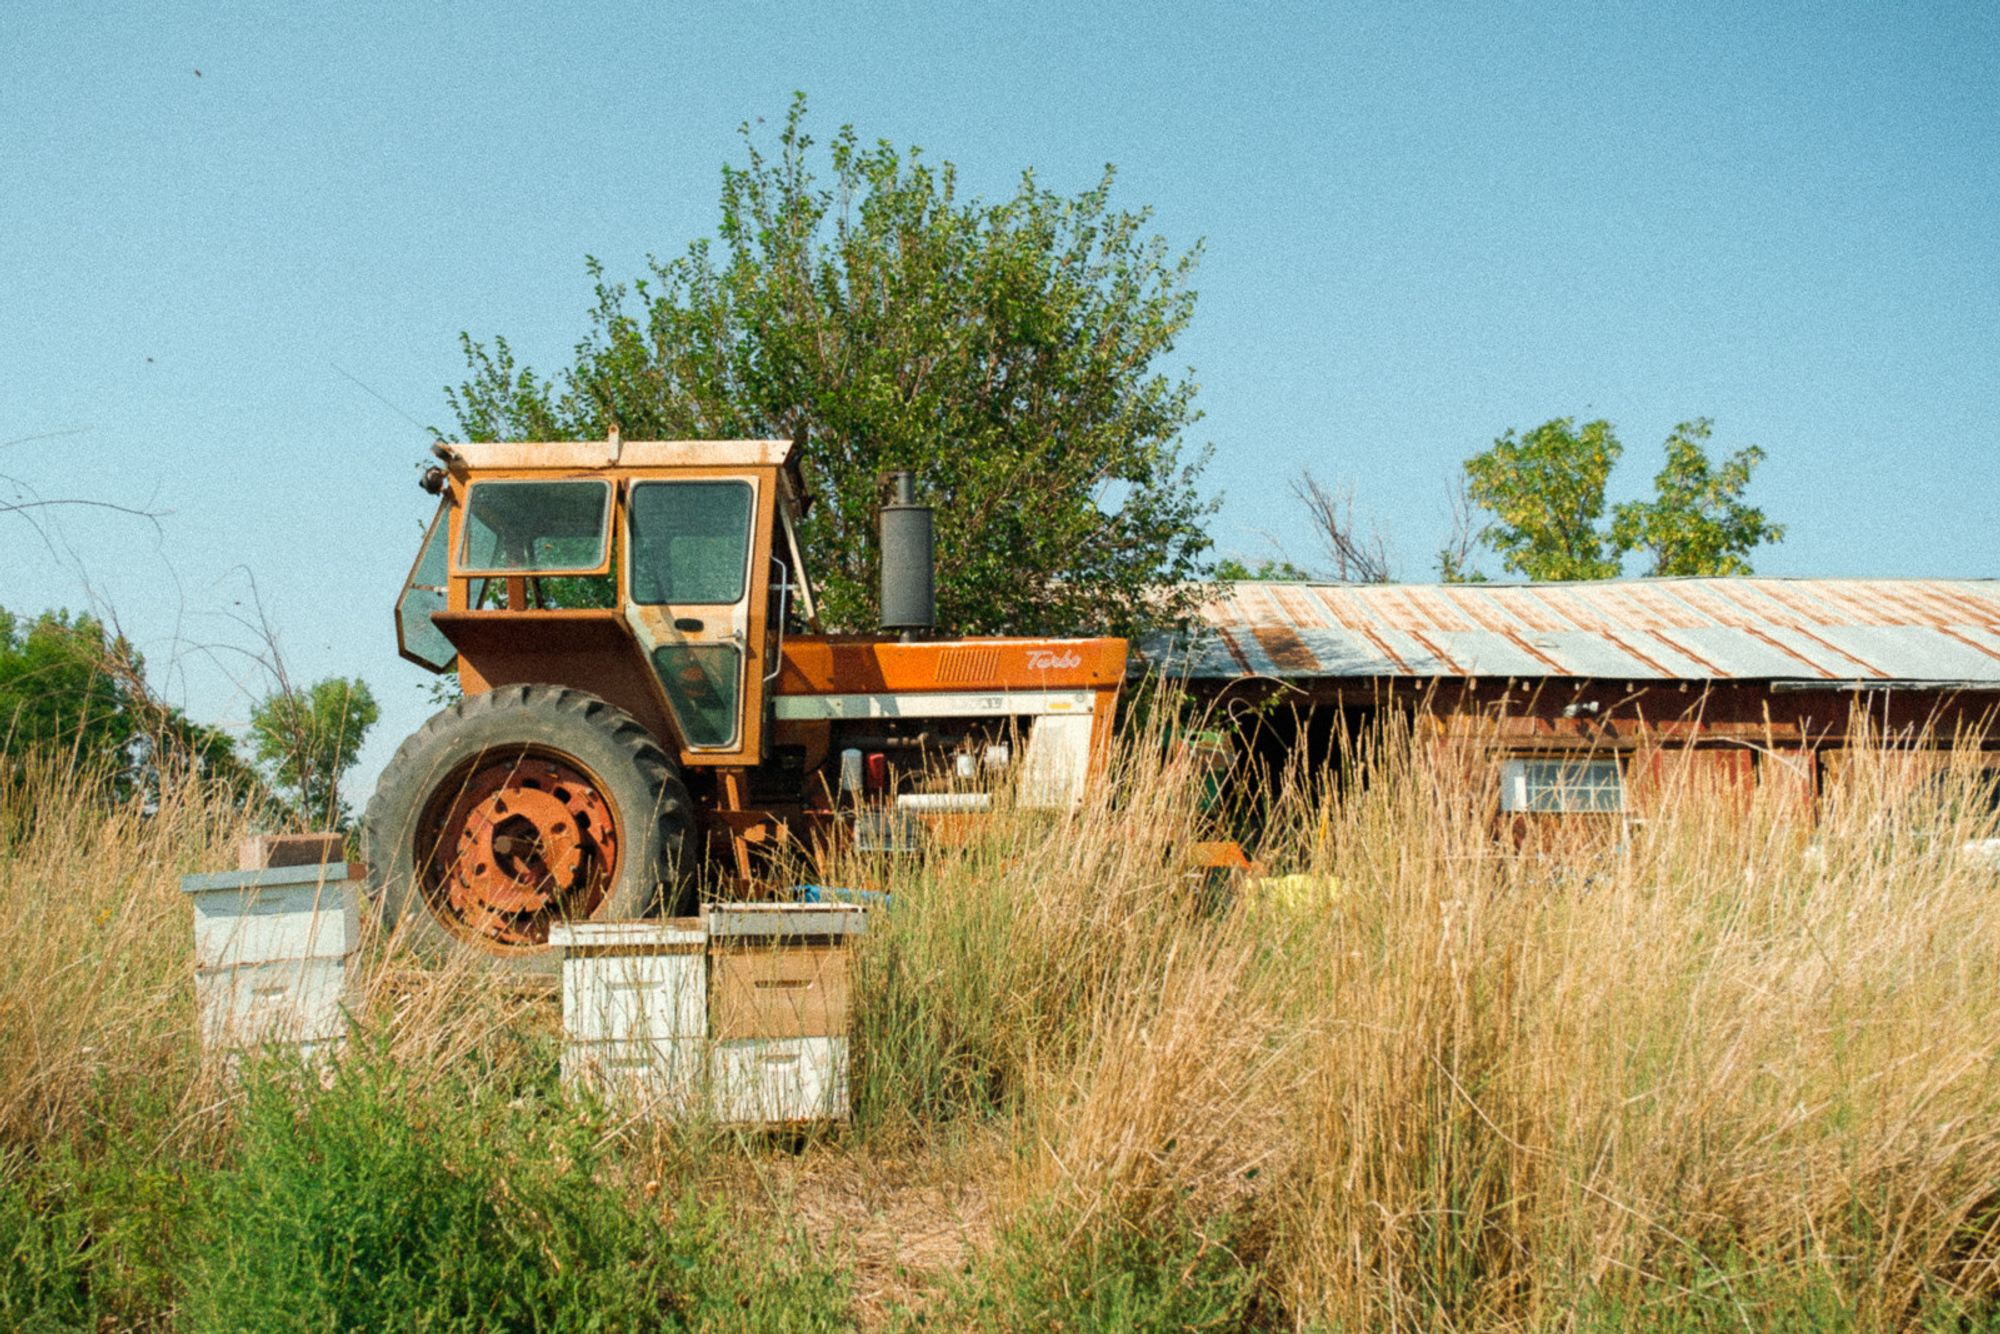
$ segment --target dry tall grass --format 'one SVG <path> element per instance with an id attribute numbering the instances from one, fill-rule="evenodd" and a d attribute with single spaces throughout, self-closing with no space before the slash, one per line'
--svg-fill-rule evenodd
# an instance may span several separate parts
<path id="1" fill-rule="evenodd" d="M 1037 1228 L 1023 1244 L 1047 1247 L 1041 1310 L 1060 1308 L 1103 1277 L 1058 1262 L 1109 1237 L 1162 1238 L 1192 1277 L 1217 1253 L 1255 1281 L 1243 1318 L 1280 1326 L 1534 1328 L 1637 1322 L 1758 1325 L 1809 1310 L 1884 1329 L 1991 1307 L 2000 1291 L 2000 872 L 1960 854 L 1971 839 L 1998 836 L 1965 758 L 1919 790 L 1892 756 L 1858 755 L 1817 822 L 1773 794 L 1745 812 L 1724 795 L 1680 786 L 1661 811 L 1561 860 L 1514 856 L 1491 837 L 1485 770 L 1469 756 L 1392 734 L 1355 741 L 1355 782 L 1298 780 L 1272 797 L 1264 853 L 1272 868 L 1338 882 L 1331 907 L 1215 893 L 1185 860 L 1204 828 L 1195 766 L 1155 736 L 1120 753 L 1114 778 L 1069 816 L 1004 813 L 976 843 L 912 864 L 846 866 L 893 894 L 858 962 L 859 1123 L 845 1140 L 810 1151 L 842 1157 L 933 1152 L 970 1124 L 1013 1145 L 997 1212 Z M 0 848 L 0 914 L 16 927 L 0 958 L 0 1144 L 31 1144 L 142 1095 L 204 1105 L 193 1048 L 182 873 L 227 863 L 241 818 L 191 792 L 169 792 L 154 813 L 108 808 L 42 773 L 35 821 Z M 550 1016 L 465 974 L 433 979 L 377 965 L 369 1004 L 412 1069 L 492 1060 L 497 1038 Z M 758 1157 L 769 1145 L 703 1139 L 706 1153 Z M 677 1152 L 669 1133 L 632 1141 L 635 1155 Z M 523 1043 L 509 1060 L 547 1060 L 553 1048 Z"/>
<path id="2" fill-rule="evenodd" d="M 1726 795 L 1687 789 L 1582 876 L 1495 855 L 1476 825 L 1426 818 L 1449 756 L 1397 753 L 1368 794 L 1333 811 L 1329 865 L 1355 896 L 1307 955 L 1359 965 L 1319 971 L 1312 1007 L 1328 1018 L 1296 1125 L 1302 1164 L 1291 1182 L 1295 1249 L 1276 1260 L 1293 1309 L 1358 1318 L 1542 1319 L 1594 1292 L 1661 1297 L 1711 1284 L 1717 1312 L 1749 1317 L 1750 1289 L 1822 1288 L 1887 1324 L 1908 1318 L 1932 1289 L 1987 1295 L 1994 1289 L 2000 1174 L 2000 917 L 1995 874 L 1957 854 L 1976 828 L 1973 804 L 1909 801 L 1888 765 L 1864 764 L 1812 843 L 1780 801 L 1742 817 Z"/>
<path id="3" fill-rule="evenodd" d="M 1075 1238 L 1108 1219 L 1140 1233 L 1191 1216 L 1261 1269 L 1266 1302 L 1288 1321 L 1346 1326 L 1542 1326 L 1580 1318 L 1764 1322 L 1777 1309 L 1817 1302 L 1882 1327 L 1994 1297 L 2000 1273 L 2000 873 L 1960 854 L 1964 842 L 1996 834 L 1967 755 L 1916 792 L 1895 758 L 1860 755 L 1817 825 L 1776 791 L 1745 812 L 1730 795 L 1680 784 L 1651 817 L 1559 859 L 1513 856 L 1491 837 L 1489 778 L 1474 757 L 1392 736 L 1364 742 L 1358 784 L 1304 783 L 1277 801 L 1266 851 L 1275 869 L 1336 880 L 1336 907 L 1304 912 L 1251 900 L 1207 911 L 1176 854 L 1195 830 L 1193 774 L 1135 751 L 1092 804 L 1054 829 L 1023 815 L 977 847 L 898 877 L 890 928 L 871 944 L 865 1053 L 879 1123 L 921 1122 L 967 1090 L 1019 1123 L 1017 1202 L 1052 1203 Z"/>
<path id="4" fill-rule="evenodd" d="M 237 840 L 249 827 L 242 812 L 193 784 L 168 781 L 156 804 L 108 799 L 108 785 L 67 765 L 32 758 L 19 765 L 0 764 L 0 921 L 7 925 L 0 951 L 0 1147 L 54 1138 L 136 1100 L 194 1095 L 200 1061 L 192 1024 L 190 909 L 178 886 L 183 874 L 235 865 Z"/>
<path id="5" fill-rule="evenodd" d="M 215 1130 L 231 1096 L 214 1062 L 204 1063 L 195 1037 L 191 908 L 179 885 L 183 875 L 235 868 L 238 845 L 257 819 L 219 788 L 168 776 L 157 795 L 112 799 L 109 785 L 61 763 L 32 758 L 20 766 L 0 766 L 0 920 L 10 924 L 0 955 L 0 1148 L 58 1139 L 141 1103 L 191 1134 Z M 405 1069 L 437 1073 L 476 1056 L 491 1059 L 497 1040 L 555 1031 L 538 997 L 499 986 L 467 962 L 420 970 L 390 942 L 375 942 L 363 957 L 359 990 L 369 1031 Z"/>

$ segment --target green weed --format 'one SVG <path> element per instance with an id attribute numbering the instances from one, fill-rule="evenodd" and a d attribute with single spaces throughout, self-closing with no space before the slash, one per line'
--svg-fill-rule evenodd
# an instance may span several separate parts
<path id="1" fill-rule="evenodd" d="M 365 1057 L 346 1064 L 326 1090 L 272 1061 L 251 1070 L 237 1153 L 214 1179 L 214 1231 L 191 1275 L 184 1328 L 200 1331 L 283 1329 L 539 1330 L 556 1331 L 699 1328 L 822 1329 L 838 1326 L 843 1294 L 834 1279 L 700 1199 L 690 1185 L 636 1207 L 618 1176 L 600 1118 L 587 1106 L 525 1097 L 508 1100 L 480 1086 L 416 1083 L 387 1061 Z"/>

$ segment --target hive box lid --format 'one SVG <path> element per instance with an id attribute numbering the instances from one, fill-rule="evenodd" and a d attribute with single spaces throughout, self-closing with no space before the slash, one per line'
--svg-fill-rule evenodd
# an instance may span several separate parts
<path id="1" fill-rule="evenodd" d="M 346 861 L 320 864 L 182 876 L 181 888 L 184 893 L 193 894 L 286 887 L 301 885 L 330 883 L 364 878 L 362 868 Z"/>
<path id="2" fill-rule="evenodd" d="M 339 873 L 337 865 L 328 879 L 293 877 L 282 883 L 263 882 L 220 889 L 198 888 L 190 891 L 196 969 L 213 970 L 284 960 L 345 957 L 359 946 L 361 884 Z"/>
<path id="3" fill-rule="evenodd" d="M 865 934 L 867 929 L 867 908 L 843 904 L 751 904 L 713 904 L 704 911 L 709 936 L 716 939 L 787 938 L 816 938 Z"/>
<path id="4" fill-rule="evenodd" d="M 559 923 L 550 928 L 549 945 L 566 950 L 634 950 L 692 946 L 699 947 L 706 941 L 701 930 L 669 922 L 627 921 L 608 922 Z"/>

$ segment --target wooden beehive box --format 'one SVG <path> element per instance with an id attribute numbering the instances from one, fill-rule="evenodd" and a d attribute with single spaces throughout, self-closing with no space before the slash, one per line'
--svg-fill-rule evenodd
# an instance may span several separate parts
<path id="1" fill-rule="evenodd" d="M 791 904 L 712 905 L 707 911 L 710 1031 L 709 1073 L 711 1114 L 724 1123 L 779 1125 L 848 1117 L 849 1111 L 849 941 L 866 931 L 866 909 L 842 905 Z"/>
<path id="2" fill-rule="evenodd" d="M 562 1076 L 615 1096 L 633 1097 L 654 1111 L 681 1116 L 699 1109 L 707 1033 L 706 937 L 697 919 L 677 919 L 658 922 L 584 923 L 552 927 L 549 943 L 561 950 L 564 1030 Z"/>
<path id="3" fill-rule="evenodd" d="M 344 861 L 183 877 L 182 888 L 192 901 L 198 1025 L 205 1050 L 227 1053 L 272 1043 L 290 1044 L 309 1055 L 332 1049 L 345 1039 L 348 1011 L 354 1003 L 350 966 L 359 940 L 360 879 Z"/>

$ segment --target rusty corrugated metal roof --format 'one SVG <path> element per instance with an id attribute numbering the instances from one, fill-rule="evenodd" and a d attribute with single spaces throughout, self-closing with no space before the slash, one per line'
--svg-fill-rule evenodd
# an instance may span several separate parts
<path id="1" fill-rule="evenodd" d="M 1377 585 L 1249 582 L 1221 585 L 1199 611 L 1194 634 L 1150 643 L 1150 656 L 1195 679 L 1426 677 L 1590 677 L 1632 680 L 1743 680 L 2000 684 L 2000 580 L 1848 580 L 1745 577 L 1540 584 Z"/>

